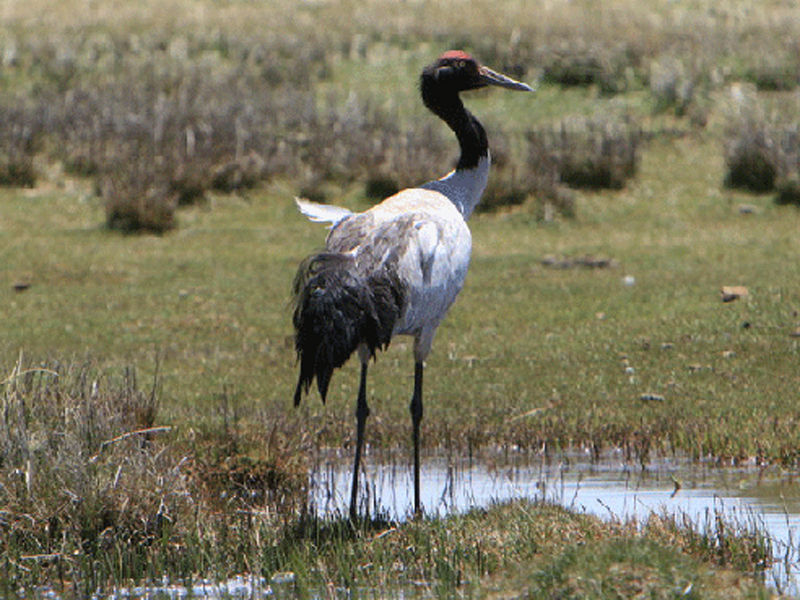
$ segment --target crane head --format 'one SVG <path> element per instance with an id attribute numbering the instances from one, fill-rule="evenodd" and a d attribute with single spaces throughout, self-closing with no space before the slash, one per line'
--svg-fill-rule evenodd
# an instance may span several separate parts
<path id="1" fill-rule="evenodd" d="M 535 91 L 532 87 L 493 70 L 481 64 L 469 54 L 460 50 L 450 50 L 441 55 L 434 63 L 425 68 L 423 72 L 423 78 L 431 78 L 435 81 L 437 86 L 447 87 L 457 92 L 481 88 L 492 85 L 519 91 Z"/>

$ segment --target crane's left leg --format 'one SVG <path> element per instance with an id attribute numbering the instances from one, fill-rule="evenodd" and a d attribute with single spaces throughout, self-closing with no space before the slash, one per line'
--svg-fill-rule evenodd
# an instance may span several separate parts
<path id="1" fill-rule="evenodd" d="M 350 508 L 349 509 L 350 519 L 355 522 L 357 515 L 357 504 L 358 482 L 362 449 L 363 445 L 366 420 L 370 413 L 367 403 L 366 389 L 368 358 L 362 358 L 360 380 L 356 411 L 355 415 L 357 420 L 356 444 L 352 482 Z"/>
<path id="2" fill-rule="evenodd" d="M 410 410 L 412 419 L 414 454 L 414 469 L 413 473 L 414 483 L 414 513 L 417 518 L 422 515 L 420 496 L 420 426 L 423 416 L 423 399 L 422 395 L 424 363 L 431 349 L 435 330 L 435 326 L 422 331 L 415 337 L 414 348 L 415 367 L 414 382 L 414 390 L 410 405 Z"/>

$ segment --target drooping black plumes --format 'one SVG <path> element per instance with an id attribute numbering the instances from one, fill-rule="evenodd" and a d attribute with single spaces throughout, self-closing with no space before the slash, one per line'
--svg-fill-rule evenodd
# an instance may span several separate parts
<path id="1" fill-rule="evenodd" d="M 303 392 L 307 392 L 315 377 L 320 395 L 324 403 L 333 371 L 343 365 L 361 343 L 365 344 L 370 354 L 389 345 L 394 327 L 401 314 L 405 296 L 405 288 L 391 266 L 377 274 L 363 274 L 351 254 L 321 253 L 310 257 L 300 265 L 294 283 L 294 307 L 293 323 L 296 331 L 295 346 L 300 364 L 300 372 L 294 398 L 295 407 L 299 404 Z"/>

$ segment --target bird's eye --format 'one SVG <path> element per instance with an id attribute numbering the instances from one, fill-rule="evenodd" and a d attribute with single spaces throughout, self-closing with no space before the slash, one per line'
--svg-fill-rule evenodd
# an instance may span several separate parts
<path id="1" fill-rule="evenodd" d="M 465 67 L 465 61 L 461 60 L 460 59 L 457 63 L 457 68 L 461 69 Z"/>

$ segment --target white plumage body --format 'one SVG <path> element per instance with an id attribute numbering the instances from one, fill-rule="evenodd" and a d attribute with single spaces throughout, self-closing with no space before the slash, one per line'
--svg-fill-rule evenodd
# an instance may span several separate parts
<path id="1" fill-rule="evenodd" d="M 471 235 L 466 222 L 486 186 L 490 163 L 489 156 L 482 158 L 477 168 L 466 171 L 454 171 L 441 179 L 429 182 L 418 188 L 405 189 L 364 212 L 355 213 L 343 208 L 297 200 L 301 212 L 314 222 L 330 222 L 332 226 L 326 244 L 328 251 L 351 254 L 357 262 L 370 261 L 365 266 L 370 272 L 382 269 L 395 261 L 397 273 L 406 286 L 408 294 L 402 315 L 394 327 L 393 335 L 415 335 L 415 357 L 421 361 L 430 351 L 435 331 L 464 285 L 471 254 Z"/>

